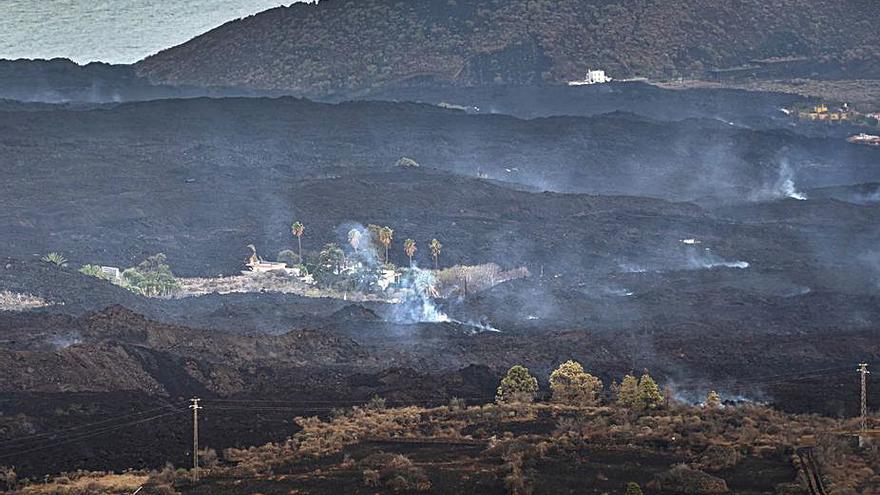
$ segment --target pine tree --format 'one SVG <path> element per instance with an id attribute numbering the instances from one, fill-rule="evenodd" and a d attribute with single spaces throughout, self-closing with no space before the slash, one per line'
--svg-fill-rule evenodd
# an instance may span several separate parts
<path id="1" fill-rule="evenodd" d="M 496 393 L 496 402 L 501 403 L 532 402 L 538 389 L 537 379 L 530 374 L 528 369 L 519 365 L 515 365 L 509 369 L 506 375 L 501 381 Z"/>
<path id="2" fill-rule="evenodd" d="M 658 385 L 649 374 L 645 371 L 639 380 L 638 393 L 638 400 L 642 409 L 656 409 L 662 406 L 663 402 L 663 396 Z"/>
<path id="3" fill-rule="evenodd" d="M 618 392 L 617 403 L 622 406 L 634 409 L 640 409 L 639 396 L 639 385 L 636 377 L 628 374 L 623 379 L 620 384 Z"/>
<path id="4" fill-rule="evenodd" d="M 569 360 L 562 364 L 550 374 L 550 385 L 552 392 L 553 400 L 561 403 L 575 405 L 595 405 L 598 401 L 597 395 L 602 391 L 602 381 L 585 371 L 581 364 L 573 360 Z"/>

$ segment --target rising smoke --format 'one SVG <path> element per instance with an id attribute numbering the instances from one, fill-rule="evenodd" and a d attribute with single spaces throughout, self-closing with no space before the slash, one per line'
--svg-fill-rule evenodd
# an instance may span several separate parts
<path id="1" fill-rule="evenodd" d="M 714 253 L 708 248 L 701 250 L 695 248 L 689 247 L 687 258 L 687 269 L 702 269 L 729 268 L 744 269 L 750 266 L 748 262 L 744 261 L 730 261 L 722 258 Z"/>
<path id="2" fill-rule="evenodd" d="M 661 273 L 680 270 L 695 270 L 725 268 L 738 269 L 746 269 L 751 265 L 747 262 L 740 260 L 728 260 L 714 253 L 708 248 L 700 249 L 694 246 L 686 246 L 683 255 L 677 253 L 669 256 L 663 257 L 662 261 L 656 261 L 652 263 L 639 263 L 627 261 L 618 263 L 619 270 L 625 273 Z"/>
<path id="3" fill-rule="evenodd" d="M 795 174 L 787 158 L 783 158 L 780 162 L 778 173 L 772 183 L 766 185 L 753 193 L 749 198 L 753 201 L 771 201 L 783 199 L 793 199 L 802 201 L 807 199 L 806 195 L 796 187 L 795 178 Z"/>
<path id="4" fill-rule="evenodd" d="M 436 282 L 433 272 L 413 267 L 402 276 L 398 285 L 403 289 L 406 295 L 399 303 L 395 305 L 391 313 L 392 320 L 400 323 L 412 323 L 429 322 L 434 323 L 451 321 L 446 313 L 438 309 L 433 300 Z"/>

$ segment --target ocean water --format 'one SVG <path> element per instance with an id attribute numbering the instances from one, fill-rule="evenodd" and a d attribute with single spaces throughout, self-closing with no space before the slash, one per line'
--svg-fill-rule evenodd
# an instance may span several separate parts
<path id="1" fill-rule="evenodd" d="M 263 0 L 0 0 L 0 59 L 64 57 L 79 63 L 98 61 L 112 63 L 132 63 L 158 51 L 184 42 L 230 20 L 247 16 L 281 5 L 288 5 L 295 0 Z"/>

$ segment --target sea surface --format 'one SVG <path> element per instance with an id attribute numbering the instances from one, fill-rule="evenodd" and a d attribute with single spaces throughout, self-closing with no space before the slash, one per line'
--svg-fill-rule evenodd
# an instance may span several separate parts
<path id="1" fill-rule="evenodd" d="M 228 21 L 247 16 L 281 5 L 288 5 L 296 0 L 22 0 L 0 0 L 0 59 L 37 58 L 68 58 L 78 63 L 97 61 L 112 63 L 132 63 L 163 49 L 177 45 Z"/>

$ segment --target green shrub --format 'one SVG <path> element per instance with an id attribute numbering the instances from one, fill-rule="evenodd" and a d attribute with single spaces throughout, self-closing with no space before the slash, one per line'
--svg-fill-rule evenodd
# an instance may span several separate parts
<path id="1" fill-rule="evenodd" d="M 41 261 L 52 264 L 57 266 L 62 267 L 66 266 L 68 260 L 62 255 L 56 252 L 50 252 L 41 258 Z"/>
<path id="2" fill-rule="evenodd" d="M 375 411 L 382 411 L 386 409 L 386 400 L 378 395 L 374 395 L 366 405 L 367 409 Z"/>
<path id="3" fill-rule="evenodd" d="M 634 482 L 629 482 L 626 487 L 625 495 L 643 495 L 643 492 L 639 484 Z"/>
<path id="4" fill-rule="evenodd" d="M 83 274 L 106 280 L 108 279 L 107 275 L 104 273 L 100 266 L 96 265 L 87 264 L 82 266 L 78 271 Z"/>
<path id="5" fill-rule="evenodd" d="M 148 296 L 167 296 L 172 295 L 180 290 L 180 285 L 174 276 L 170 268 L 166 263 L 166 255 L 159 253 L 149 257 L 134 268 L 126 269 L 122 274 L 123 286 L 135 292 Z"/>
<path id="6" fill-rule="evenodd" d="M 506 375 L 501 381 L 496 393 L 496 402 L 503 403 L 532 402 L 538 389 L 537 379 L 530 374 L 528 369 L 519 365 L 515 365 L 509 369 Z"/>

